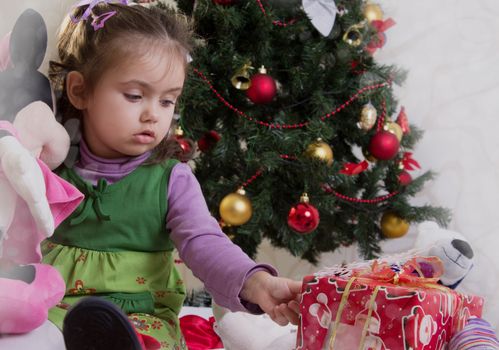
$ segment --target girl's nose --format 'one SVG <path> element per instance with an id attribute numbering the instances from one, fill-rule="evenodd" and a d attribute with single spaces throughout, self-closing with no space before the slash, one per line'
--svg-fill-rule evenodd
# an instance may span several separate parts
<path id="1" fill-rule="evenodd" d="M 141 115 L 140 120 L 142 122 L 150 122 L 154 123 L 158 121 L 159 111 L 159 106 L 155 106 L 155 104 L 153 103 L 149 103 L 143 111 Z"/>

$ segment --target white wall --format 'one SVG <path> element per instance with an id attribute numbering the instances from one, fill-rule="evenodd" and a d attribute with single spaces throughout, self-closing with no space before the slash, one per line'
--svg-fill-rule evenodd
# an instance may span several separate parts
<path id="1" fill-rule="evenodd" d="M 404 86 L 395 90 L 401 104 L 405 106 L 410 120 L 426 131 L 425 138 L 419 143 L 414 156 L 425 169 L 433 169 L 440 174 L 439 178 L 427 186 L 415 201 L 419 204 L 428 203 L 449 207 L 455 213 L 450 228 L 464 234 L 473 244 L 476 254 L 476 267 L 463 283 L 461 291 L 483 295 L 487 298 L 484 317 L 499 330 L 499 267 L 499 222 L 495 216 L 499 214 L 499 115 L 499 0 L 417 0 L 379 0 L 387 16 L 395 19 L 398 25 L 387 31 L 388 44 L 375 55 L 381 62 L 397 64 L 410 72 Z M 0 36 L 9 31 L 22 11 L 29 6 L 40 12 L 47 22 L 49 34 L 49 55 L 53 55 L 55 31 L 63 15 L 74 1 L 64 0 L 37 1 L 33 0 L 2 1 L 0 3 Z M 282 250 L 275 250 L 266 242 L 262 247 L 258 260 L 271 263 L 278 267 L 283 275 L 299 278 L 318 269 L 291 257 Z M 324 254 L 321 266 L 357 259 L 355 249 L 345 248 L 334 254 Z M 387 253 L 405 250 L 411 246 L 414 235 L 412 231 L 406 238 L 388 242 L 384 246 Z M 182 266 L 189 286 L 199 285 Z"/>

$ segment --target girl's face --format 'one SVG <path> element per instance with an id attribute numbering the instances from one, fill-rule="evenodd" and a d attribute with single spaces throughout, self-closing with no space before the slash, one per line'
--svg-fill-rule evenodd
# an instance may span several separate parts
<path id="1" fill-rule="evenodd" d="M 109 70 L 104 73 L 88 98 L 83 115 L 83 135 L 90 149 L 95 155 L 106 158 L 116 158 L 126 156 L 138 156 L 156 147 L 166 135 L 170 127 L 173 116 L 175 103 L 181 93 L 185 75 L 184 65 L 180 58 L 170 54 L 161 54 L 161 50 L 153 50 L 157 53 L 151 53 L 137 60 L 130 60 L 126 63 Z"/>

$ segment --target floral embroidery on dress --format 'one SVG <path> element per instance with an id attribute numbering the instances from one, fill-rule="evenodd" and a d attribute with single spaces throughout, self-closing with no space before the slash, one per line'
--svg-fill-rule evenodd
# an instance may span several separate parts
<path id="1" fill-rule="evenodd" d="M 154 321 L 151 326 L 154 329 L 158 330 L 162 328 L 163 327 L 163 323 L 159 321 Z"/>
<path id="2" fill-rule="evenodd" d="M 143 319 L 140 319 L 136 316 L 132 316 L 134 317 L 129 318 L 132 323 L 134 326 L 138 331 L 149 332 L 149 327 L 151 327 L 147 324 L 147 320 Z"/>
<path id="3" fill-rule="evenodd" d="M 78 257 L 76 261 L 79 262 L 85 262 L 86 260 L 87 255 L 86 254 L 82 252 L 79 257 Z"/>
<path id="4" fill-rule="evenodd" d="M 96 289 L 92 288 L 85 288 L 82 280 L 76 280 L 75 284 L 75 288 L 72 288 L 68 290 L 68 294 L 73 295 L 83 295 L 92 294 L 96 293 Z"/>
<path id="5" fill-rule="evenodd" d="M 140 284 L 145 284 L 146 280 L 144 277 L 137 277 L 136 280 L 137 283 Z"/>
<path id="6" fill-rule="evenodd" d="M 155 293 L 156 297 L 161 298 L 165 297 L 166 296 L 166 292 L 164 291 L 156 291 Z"/>

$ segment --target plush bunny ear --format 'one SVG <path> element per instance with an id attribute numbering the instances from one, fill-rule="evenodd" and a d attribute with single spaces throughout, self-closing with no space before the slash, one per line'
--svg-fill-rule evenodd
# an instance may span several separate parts
<path id="1" fill-rule="evenodd" d="M 12 122 L 19 111 L 26 106 L 35 101 L 42 101 L 52 108 L 53 104 L 50 83 L 46 76 L 37 70 L 43 61 L 46 52 L 47 40 L 47 32 L 45 24 L 41 15 L 32 9 L 28 9 L 21 14 L 16 23 L 10 36 L 10 64 L 8 68 L 0 72 L 0 120 L 7 120 Z"/>
<path id="2" fill-rule="evenodd" d="M 42 63 L 45 56 L 47 45 L 47 29 L 44 21 L 41 15 L 37 12 L 31 9 L 26 9 L 21 15 L 16 22 L 11 35 L 10 42 L 10 49 L 11 61 L 17 69 L 37 70 Z"/>
<path id="3" fill-rule="evenodd" d="M 3 37 L 0 41 L 0 71 L 3 71 L 11 67 L 10 52 L 9 48 L 10 46 L 10 40 L 11 32 L 8 33 L 8 34 Z"/>

